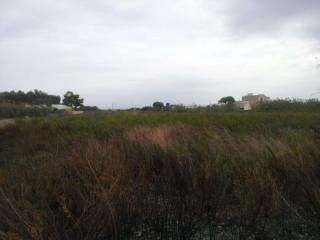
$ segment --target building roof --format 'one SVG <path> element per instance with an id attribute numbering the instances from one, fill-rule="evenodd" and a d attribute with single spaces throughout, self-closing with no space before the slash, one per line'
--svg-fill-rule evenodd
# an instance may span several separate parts
<path id="1" fill-rule="evenodd" d="M 60 104 L 52 104 L 51 107 L 58 110 L 72 110 L 72 108 L 68 106 Z"/>

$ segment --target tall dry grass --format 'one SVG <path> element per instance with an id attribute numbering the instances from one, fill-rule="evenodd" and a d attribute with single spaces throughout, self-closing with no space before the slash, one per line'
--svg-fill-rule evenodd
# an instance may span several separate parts
<path id="1" fill-rule="evenodd" d="M 104 138 L 76 134 L 69 129 L 61 128 L 53 130 L 45 126 L 30 128 L 21 128 L 15 127 L 2 131 L 0 139 L 1 143 L 8 139 L 14 140 L 8 149 L 0 151 L 5 159 L 1 161 L 0 182 L 0 239 L 160 239 L 256 239 L 297 239 L 297 235 L 316 240 L 319 236 L 320 218 L 320 158 L 319 139 L 313 132 L 295 129 L 279 131 L 275 133 L 255 132 L 241 134 L 214 127 L 194 127 L 181 124 L 170 125 L 124 127 L 115 134 L 111 134 Z"/>

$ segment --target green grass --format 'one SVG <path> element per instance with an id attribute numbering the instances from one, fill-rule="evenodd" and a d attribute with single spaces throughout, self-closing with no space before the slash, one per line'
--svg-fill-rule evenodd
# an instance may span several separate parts
<path id="1" fill-rule="evenodd" d="M 320 112 L 285 112 L 185 113 L 147 112 L 141 113 L 117 112 L 105 114 L 92 114 L 77 116 L 35 118 L 27 121 L 19 119 L 16 126 L 0 130 L 0 238 L 7 239 L 195 239 L 225 234 L 235 239 L 301 239 L 318 239 L 320 223 Z"/>
<path id="2" fill-rule="evenodd" d="M 95 130 L 99 131 L 104 128 L 111 127 L 129 127 L 143 125 L 151 126 L 177 124 L 183 124 L 200 127 L 211 126 L 226 128 L 232 131 L 243 131 L 255 130 L 263 128 L 272 129 L 289 128 L 318 129 L 320 120 L 320 112 L 273 112 L 269 113 L 263 112 L 249 112 L 227 113 L 181 113 L 159 112 L 136 113 L 128 112 L 119 112 L 121 113 L 95 114 L 87 114 L 80 116 L 71 116 L 43 118 L 38 118 L 28 122 L 22 120 L 19 125 L 30 127 L 30 125 L 45 126 L 56 128 L 67 128 L 82 132 L 89 132 Z"/>

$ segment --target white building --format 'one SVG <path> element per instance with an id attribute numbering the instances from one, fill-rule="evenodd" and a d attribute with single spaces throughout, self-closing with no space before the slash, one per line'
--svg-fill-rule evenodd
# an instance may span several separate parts
<path id="1" fill-rule="evenodd" d="M 264 102 L 270 101 L 270 98 L 263 94 L 257 94 L 255 95 L 251 93 L 246 94 L 248 95 L 243 96 L 241 101 L 236 101 L 236 106 L 241 109 L 245 111 L 251 110 L 252 109 L 256 107 L 260 104 Z"/>
<path id="2" fill-rule="evenodd" d="M 242 110 L 246 111 L 251 110 L 251 106 L 249 102 L 250 101 L 236 101 L 236 106 Z"/>
<path id="3" fill-rule="evenodd" d="M 65 105 L 59 104 L 52 104 L 51 107 L 56 110 L 73 111 L 71 110 L 74 110 L 70 107 Z"/>
<path id="4" fill-rule="evenodd" d="M 265 102 L 270 101 L 270 97 L 265 96 L 267 95 L 262 94 L 258 94 L 248 93 L 248 94 L 242 97 L 242 101 L 248 101 L 251 107 L 252 108 L 253 108 L 260 104 L 261 103 Z"/>

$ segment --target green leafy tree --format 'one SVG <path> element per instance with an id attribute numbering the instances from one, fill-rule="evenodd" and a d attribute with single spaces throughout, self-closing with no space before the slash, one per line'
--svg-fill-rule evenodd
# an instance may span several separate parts
<path id="1" fill-rule="evenodd" d="M 40 90 L 35 89 L 34 91 L 25 92 L 21 91 L 0 92 L 0 102 L 14 103 L 19 104 L 25 104 L 40 105 L 44 104 L 48 105 L 55 104 L 59 104 L 60 102 L 60 96 L 52 95 L 47 94 L 47 93 Z"/>
<path id="2" fill-rule="evenodd" d="M 153 108 L 156 110 L 162 110 L 164 107 L 164 103 L 162 102 L 156 101 L 158 102 L 154 102 L 153 104 Z"/>
<path id="3" fill-rule="evenodd" d="M 235 103 L 235 101 L 234 97 L 230 96 L 225 97 L 222 98 L 217 102 L 221 103 L 231 105 Z"/>
<path id="4" fill-rule="evenodd" d="M 83 98 L 80 98 L 79 94 L 74 94 L 73 92 L 69 91 L 64 94 L 63 104 L 64 104 L 73 108 L 77 109 L 83 106 L 83 102 L 84 102 Z"/>
<path id="5" fill-rule="evenodd" d="M 80 108 L 81 111 L 89 111 L 87 112 L 91 111 L 94 112 L 95 111 L 99 111 L 99 108 L 96 106 L 86 106 L 82 105 Z"/>

